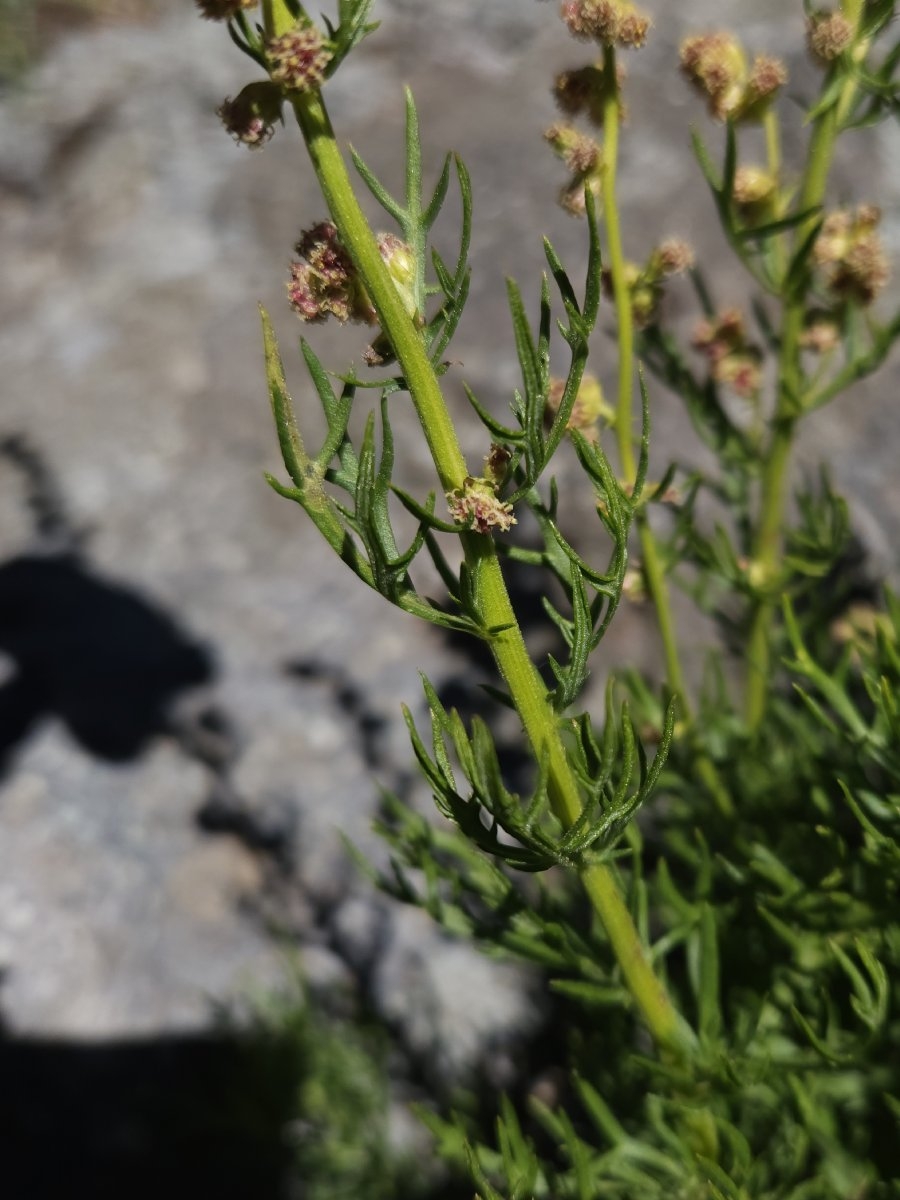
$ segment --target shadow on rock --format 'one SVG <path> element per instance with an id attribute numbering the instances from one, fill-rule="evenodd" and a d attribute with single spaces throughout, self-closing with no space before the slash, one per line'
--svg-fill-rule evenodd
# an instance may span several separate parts
<path id="1" fill-rule="evenodd" d="M 0 1033 L 0 1076 L 4 1081 L 0 1109 L 3 1193 L 7 1200 L 53 1200 L 78 1194 L 101 1200 L 216 1197 L 220 1200 L 278 1200 L 285 1195 L 292 1159 L 285 1128 L 296 1115 L 296 1066 L 280 1038 L 188 1036 L 96 1044 L 4 1039 Z"/>
<path id="2" fill-rule="evenodd" d="M 21 556 L 0 565 L 0 650 L 14 662 L 15 674 L 0 690 L 0 762 L 41 716 L 57 716 L 86 750 L 108 760 L 121 761 L 136 757 L 150 738 L 168 729 L 167 713 L 178 692 L 209 681 L 213 672 L 207 650 L 187 639 L 163 611 L 129 589 L 95 574 L 74 554 Z"/>
<path id="3" fill-rule="evenodd" d="M 69 520 L 64 499 L 48 463 L 25 436 L 14 434 L 0 439 L 0 454 L 23 479 L 25 504 L 30 511 L 34 533 L 34 549 L 0 564 L 0 651 L 11 660 L 12 674 L 0 689 L 0 763 L 41 717 L 54 716 L 64 722 L 75 739 L 90 753 L 115 762 L 134 758 L 152 737 L 169 729 L 168 713 L 175 697 L 183 690 L 208 682 L 213 673 L 210 653 L 187 637 L 164 611 L 134 591 L 91 570 L 83 549 L 86 535 Z"/>

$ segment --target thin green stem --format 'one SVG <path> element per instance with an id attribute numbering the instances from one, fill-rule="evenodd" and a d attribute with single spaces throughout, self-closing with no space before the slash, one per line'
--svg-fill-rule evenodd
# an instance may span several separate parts
<path id="1" fill-rule="evenodd" d="M 320 94 L 303 94 L 294 100 L 295 111 L 328 208 L 377 312 L 384 333 L 391 341 L 445 491 L 461 486 L 468 472 L 421 333 L 405 310 L 378 251 L 377 244 L 358 204 Z M 581 792 L 568 760 L 556 716 L 548 700 L 546 687 L 529 655 L 506 588 L 492 538 L 470 532 L 461 538 L 472 581 L 474 602 L 486 627 L 497 630 L 490 643 L 497 666 L 510 692 L 537 760 L 546 763 L 551 803 L 561 822 L 571 826 L 582 810 Z M 629 989 L 659 1048 L 681 1055 L 689 1051 L 688 1035 L 653 967 L 610 870 L 605 866 L 592 866 L 582 871 L 584 885 L 609 937 Z"/>
<path id="2" fill-rule="evenodd" d="M 602 186 L 603 212 L 607 233 L 607 257 L 617 324 L 618 380 L 615 429 L 622 470 L 627 481 L 633 484 L 637 473 L 633 444 L 633 405 L 635 362 L 634 349 L 634 323 L 630 291 L 628 286 L 616 191 L 620 118 L 620 100 L 616 74 L 615 50 L 610 46 L 604 50 L 603 68 L 606 87 L 603 109 L 603 165 Z M 670 597 L 663 562 L 645 510 L 641 509 L 637 516 L 637 529 L 642 552 L 644 578 L 655 608 L 669 686 L 678 695 L 682 718 L 693 741 L 695 734 L 692 711 L 680 657 Z M 733 814 L 733 803 L 708 756 L 696 745 L 695 763 L 698 776 L 710 792 L 720 810 L 726 815 Z"/>
<path id="3" fill-rule="evenodd" d="M 372 232 L 356 198 L 326 110 L 318 92 L 299 94 L 294 102 L 294 109 L 328 209 L 353 259 L 399 362 L 418 413 L 444 491 L 448 492 L 460 487 L 469 473 L 434 371 L 425 351 L 420 332 L 415 328 L 385 267 Z"/>
<path id="4" fill-rule="evenodd" d="M 780 571 L 782 552 L 782 528 L 792 447 L 797 425 L 805 406 L 805 384 L 801 358 L 801 343 L 807 300 L 807 287 L 794 287 L 784 300 L 776 400 L 771 437 L 761 484 L 760 517 L 754 545 L 753 564 L 761 589 L 752 614 L 747 650 L 746 719 L 751 731 L 758 728 L 765 714 L 771 677 L 771 628 L 776 616 L 777 595 L 773 587 Z M 853 99 L 856 84 L 848 76 L 835 103 L 817 118 L 811 136 L 797 204 L 798 211 L 817 209 L 823 204 L 838 132 Z M 793 245 L 799 245 L 815 226 L 815 213 L 797 228 Z M 851 0 L 843 6 L 848 17 L 858 23 L 862 8 L 861 0 Z M 830 83 L 830 73 L 823 86 Z"/>

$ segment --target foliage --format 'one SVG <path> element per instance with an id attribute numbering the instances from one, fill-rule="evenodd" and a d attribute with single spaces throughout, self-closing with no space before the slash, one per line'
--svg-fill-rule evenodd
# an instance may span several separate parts
<path id="1" fill-rule="evenodd" d="M 482 1200 L 617 1197 L 831 1200 L 900 1194 L 900 1028 L 897 975 L 900 958 L 900 602 L 865 584 L 847 510 L 825 474 L 786 505 L 791 455 L 807 416 L 880 367 L 900 332 L 900 317 L 875 315 L 889 273 L 872 203 L 829 209 L 829 173 L 838 137 L 896 113 L 899 47 L 892 39 L 892 2 L 845 0 L 835 11 L 799 10 L 822 85 L 802 117 L 807 156 L 799 166 L 781 162 L 785 67 L 767 55 L 751 58 L 729 33 L 698 35 L 682 45 L 682 70 L 726 128 L 720 164 L 697 133 L 693 147 L 728 242 L 756 290 L 751 317 L 717 307 L 703 271 L 691 270 L 701 319 L 690 350 L 663 319 L 666 277 L 690 266 L 690 251 L 670 239 L 647 249 L 643 267 L 625 260 L 616 188 L 623 103 L 619 52 L 643 44 L 648 23 L 628 0 L 567 0 L 561 11 L 568 28 L 600 57 L 555 81 L 564 121 L 546 135 L 571 174 L 561 199 L 587 219 L 586 279 L 576 283 L 549 242 L 535 325 L 517 283 L 508 288 L 521 385 L 502 419 L 467 392 L 489 447 L 482 470 L 468 469 L 440 389 L 448 351 L 468 295 L 472 196 L 465 167 L 448 157 L 432 191 L 424 192 L 418 115 L 407 95 L 405 197 L 395 199 L 355 153 L 356 172 L 400 232 L 376 236 L 361 212 L 315 77 L 277 98 L 295 114 L 331 218 L 302 236 L 292 277 L 292 304 L 307 323 L 348 316 L 379 326 L 367 357 L 378 377 L 330 374 L 306 342 L 301 350 L 328 426 L 321 450 L 308 453 L 296 422 L 270 320 L 263 314 L 270 397 L 290 484 L 269 483 L 303 508 L 355 576 L 407 613 L 482 641 L 498 668 L 494 697 L 518 712 L 534 769 L 526 795 L 512 789 L 487 722 L 464 723 L 425 681 L 430 732 L 407 717 L 414 753 L 443 819 L 435 825 L 388 797 L 382 829 L 393 850 L 393 872 L 380 885 L 460 935 L 539 965 L 559 997 L 572 1075 L 555 1102 L 500 1100 L 492 1135 L 457 1116 L 427 1117 L 442 1156 L 468 1170 Z M 610 629 L 635 559 L 658 620 L 666 685 L 662 696 L 634 673 L 607 688 L 604 714 L 577 711 L 593 651 Z M 335 69 L 373 28 L 371 0 L 341 0 L 337 21 L 318 31 L 300 3 L 270 0 L 255 27 L 238 4 L 224 5 L 234 41 L 266 72 L 271 41 L 289 34 Z M 659 484 L 647 481 L 654 388 L 673 389 L 718 465 L 704 473 L 672 464 Z M 536 665 L 529 656 L 505 585 L 504 564 L 514 560 L 537 573 L 566 654 Z M 408 392 L 434 460 L 438 488 L 415 498 L 394 485 L 393 395 Z M 687 689 L 668 590 L 682 586 L 722 631 L 698 695 Z M 597 562 L 563 528 L 553 458 L 570 441 L 607 547 Z M 616 319 L 619 359 L 615 409 L 584 372 L 605 291 Z M 428 243 L 455 176 L 463 209 L 458 253 L 449 264 Z M 418 591 L 412 567 L 424 555 L 446 586 L 437 600 Z M 379 397 L 356 444 L 348 417 L 372 389 Z M 764 128 L 766 165 L 745 161 L 748 125 Z M 569 354 L 563 376 L 551 374 L 554 320 Z M 400 505 L 416 519 L 413 539 L 401 544 L 393 518 Z M 540 541 L 518 540 L 511 527 L 528 510 Z M 663 503 L 672 515 L 662 534 L 649 512 Z M 642 437 L 633 438 L 633 406 L 641 397 Z"/>

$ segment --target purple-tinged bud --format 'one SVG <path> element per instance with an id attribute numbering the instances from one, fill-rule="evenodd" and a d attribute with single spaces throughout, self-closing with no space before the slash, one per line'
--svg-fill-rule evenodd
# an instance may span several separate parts
<path id="1" fill-rule="evenodd" d="M 258 0 L 194 0 L 202 16 L 209 20 L 224 21 L 232 19 L 240 10 L 257 7 Z"/>
<path id="2" fill-rule="evenodd" d="M 349 256 L 339 240 L 337 230 L 333 223 L 325 221 L 304 232 L 296 246 L 296 251 L 304 261 L 296 261 L 291 264 L 291 276 L 288 282 L 288 294 L 292 306 L 302 320 L 309 322 L 321 322 L 330 315 L 342 322 L 354 320 L 370 323 L 374 318 L 374 311 L 357 279 L 356 273 Z"/>
<path id="3" fill-rule="evenodd" d="M 728 386 L 739 396 L 746 399 L 753 399 L 759 392 L 762 382 L 761 361 L 759 355 L 748 352 L 744 354 L 733 354 L 720 359 L 712 371 L 715 380 Z"/>
<path id="4" fill-rule="evenodd" d="M 332 222 L 325 221 L 304 232 L 295 247 L 298 254 L 307 261 L 324 286 L 333 287 L 347 287 L 354 273 L 354 269 L 349 256 L 339 240 L 337 228 Z"/>
<path id="5" fill-rule="evenodd" d="M 485 477 L 495 490 L 499 489 L 505 481 L 512 458 L 512 453 L 507 447 L 497 443 L 492 443 L 489 452 L 485 457 Z"/>
<path id="6" fill-rule="evenodd" d="M 291 30 L 270 40 L 266 46 L 266 56 L 272 80 L 289 91 L 307 92 L 317 90 L 324 81 L 327 66 L 333 56 L 317 27 L 309 22 L 300 22 Z"/>
<path id="7" fill-rule="evenodd" d="M 466 477 L 462 487 L 446 494 L 450 513 L 455 523 L 482 534 L 490 534 L 496 531 L 505 533 L 517 522 L 511 505 L 500 500 L 491 481 L 485 478 Z"/>
<path id="8" fill-rule="evenodd" d="M 822 65 L 828 65 L 842 54 L 852 42 L 854 37 L 853 24 L 839 11 L 814 13 L 807 21 L 807 45 L 812 56 Z"/>
<path id="9" fill-rule="evenodd" d="M 762 384 L 762 356 L 758 348 L 748 341 L 743 317 L 740 311 L 734 308 L 725 310 L 712 319 L 703 321 L 696 327 L 691 344 L 706 355 L 713 380 L 728 386 L 740 397 L 755 399 Z"/>
<path id="10" fill-rule="evenodd" d="M 288 298 L 292 308 L 303 321 L 309 323 L 322 323 L 327 315 L 322 309 L 320 299 L 316 291 L 313 273 L 308 264 L 295 260 L 290 263 L 290 277 L 287 283 Z"/>
<path id="11" fill-rule="evenodd" d="M 274 134 L 274 123 L 281 118 L 282 97 L 278 88 L 268 82 L 259 82 L 246 86 L 235 99 L 227 98 L 217 110 L 217 114 L 221 119 L 226 130 L 238 144 L 243 144 L 255 150 L 264 146 Z"/>

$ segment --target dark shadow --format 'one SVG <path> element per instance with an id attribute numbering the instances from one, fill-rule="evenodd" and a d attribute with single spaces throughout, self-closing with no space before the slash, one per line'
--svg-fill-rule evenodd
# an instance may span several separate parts
<path id="1" fill-rule="evenodd" d="M 187 637 L 161 608 L 128 588 L 91 570 L 84 552 L 85 532 L 73 526 L 49 465 L 25 437 L 14 435 L 0 439 L 0 453 L 22 478 L 25 503 L 32 517 L 34 549 L 0 565 L 0 650 L 11 662 L 13 673 L 0 689 L 0 764 L 39 719 L 49 715 L 60 719 L 85 750 L 110 761 L 134 759 L 152 737 L 169 729 L 168 711 L 179 691 L 210 681 L 213 671 L 209 651 Z"/>
<path id="2" fill-rule="evenodd" d="M 0 566 L 0 649 L 14 662 L 15 674 L 0 690 L 0 762 L 41 716 L 57 716 L 87 752 L 118 762 L 135 757 L 152 737 L 168 729 L 167 713 L 175 696 L 184 689 L 207 682 L 213 673 L 209 652 L 187 638 L 161 609 L 119 584 L 93 573 L 76 555 L 21 556 Z"/>
<path id="3" fill-rule="evenodd" d="M 18 1039 L 10 1042 L 0 1037 L 0 1154 L 4 1200 L 63 1200 L 81 1195 L 96 1200 L 149 1200 L 214 1197 L 218 1200 L 281 1200 L 292 1160 L 286 1125 L 296 1114 L 297 1064 L 278 1037 L 171 1037 L 92 1044 Z"/>

